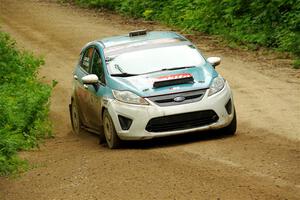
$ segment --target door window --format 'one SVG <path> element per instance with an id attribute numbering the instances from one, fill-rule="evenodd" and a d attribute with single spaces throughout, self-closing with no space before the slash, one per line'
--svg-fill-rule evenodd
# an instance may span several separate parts
<path id="1" fill-rule="evenodd" d="M 92 63 L 91 74 L 96 74 L 101 82 L 104 83 L 105 83 L 104 73 L 103 69 L 103 65 L 100 55 L 97 50 L 96 50 L 94 54 Z"/>
<path id="2" fill-rule="evenodd" d="M 81 64 L 81 66 L 87 73 L 89 70 L 89 68 L 92 60 L 93 52 L 94 48 L 92 47 L 90 48 L 88 48 L 84 53 Z"/>

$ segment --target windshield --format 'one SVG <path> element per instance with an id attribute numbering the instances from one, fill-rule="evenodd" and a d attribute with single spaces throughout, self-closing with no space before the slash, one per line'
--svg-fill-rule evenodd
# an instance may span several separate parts
<path id="1" fill-rule="evenodd" d="M 201 65 L 205 63 L 204 59 L 201 55 L 196 48 L 191 45 L 179 45 L 177 46 L 173 46 L 156 48 L 141 50 L 139 51 L 127 52 L 110 59 L 108 59 L 108 67 L 110 74 L 114 75 L 123 74 L 133 74 L 135 75 L 149 73 L 156 71 L 172 69 L 187 67 L 192 67 Z"/>

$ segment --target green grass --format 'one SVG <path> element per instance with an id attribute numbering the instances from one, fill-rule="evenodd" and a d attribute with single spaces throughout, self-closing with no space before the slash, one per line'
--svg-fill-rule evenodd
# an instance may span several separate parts
<path id="1" fill-rule="evenodd" d="M 14 40 L 10 39 L 9 35 L 0 31 L 0 114 L 0 175 L 7 175 L 18 172 L 26 168 L 26 162 L 18 157 L 17 152 L 21 150 L 27 150 L 38 146 L 40 139 L 47 137 L 51 135 L 51 125 L 48 119 L 49 105 L 49 98 L 51 94 L 51 87 L 40 82 L 37 77 L 37 70 L 45 62 L 40 58 L 35 58 L 32 54 L 25 51 L 21 51 L 16 48 L 16 44 Z"/>
<path id="2" fill-rule="evenodd" d="M 295 69 L 300 69 L 300 58 L 299 58 L 295 60 L 294 59 L 293 66 Z"/>

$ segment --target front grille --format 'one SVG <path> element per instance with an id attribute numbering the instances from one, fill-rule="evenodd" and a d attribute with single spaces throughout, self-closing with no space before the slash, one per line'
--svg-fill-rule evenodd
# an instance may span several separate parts
<path id="1" fill-rule="evenodd" d="M 171 131 L 188 129 L 202 126 L 211 124 L 217 121 L 218 121 L 219 118 L 216 113 L 212 110 L 207 110 L 203 111 L 200 111 L 187 113 L 172 115 L 154 118 L 151 119 L 148 123 L 146 127 L 146 130 L 150 132 L 158 132 Z"/>
<path id="2" fill-rule="evenodd" d="M 199 90 L 184 92 L 180 93 L 163 95 L 151 97 L 149 97 L 147 98 L 156 104 L 163 107 L 166 106 L 178 105 L 196 102 L 201 100 L 203 97 L 206 91 L 206 89 L 201 89 L 203 90 Z M 177 97 L 183 97 L 184 100 L 179 102 L 174 100 Z"/>

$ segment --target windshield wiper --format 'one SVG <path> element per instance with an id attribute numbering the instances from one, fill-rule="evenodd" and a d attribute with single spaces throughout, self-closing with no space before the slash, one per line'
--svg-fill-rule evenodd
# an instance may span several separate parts
<path id="1" fill-rule="evenodd" d="M 117 56 L 113 57 L 106 57 L 105 59 L 106 63 L 110 63 L 109 62 L 114 60 L 116 57 Z"/>
<path id="2" fill-rule="evenodd" d="M 136 76 L 140 74 L 131 74 L 125 73 L 122 73 L 118 74 L 111 74 L 111 76 L 118 77 L 125 77 Z"/>
<path id="3" fill-rule="evenodd" d="M 114 65 L 115 69 L 116 69 L 122 73 L 115 74 L 111 74 L 111 76 L 120 77 L 124 77 L 135 76 L 139 74 L 130 74 L 126 72 L 117 64 Z"/>
<path id="4" fill-rule="evenodd" d="M 122 68 L 117 64 L 114 65 L 115 69 L 119 70 L 122 74 L 127 73 L 125 72 L 124 72 Z"/>
<path id="5" fill-rule="evenodd" d="M 185 67 L 180 67 L 168 68 L 164 68 L 158 71 L 169 71 L 181 69 L 192 68 L 196 67 L 194 66 L 187 66 Z"/>

